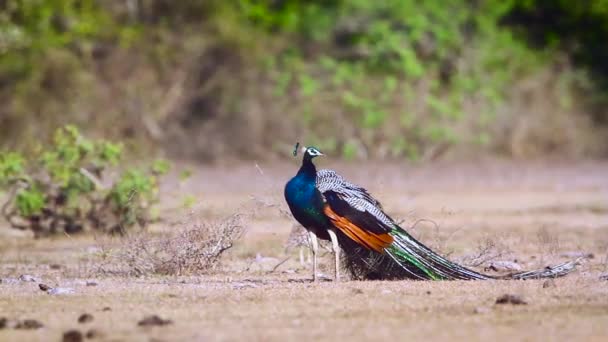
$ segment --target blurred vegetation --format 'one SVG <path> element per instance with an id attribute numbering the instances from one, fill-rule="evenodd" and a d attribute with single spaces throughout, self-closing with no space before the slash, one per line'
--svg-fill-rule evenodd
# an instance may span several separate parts
<path id="1" fill-rule="evenodd" d="M 109 185 L 103 183 L 103 175 L 118 167 L 123 151 L 123 145 L 102 140 L 91 140 L 86 138 L 73 126 L 67 126 L 55 131 L 52 144 L 46 148 L 40 147 L 33 157 L 27 158 L 16 152 L 8 152 L 0 153 L 0 190 L 8 190 L 9 195 L 2 206 L 2 214 L 13 228 L 33 231 L 36 237 L 62 233 L 77 233 L 83 231 L 98 231 L 110 233 L 122 233 L 139 223 L 143 228 L 150 219 L 150 207 L 157 202 L 158 192 L 157 185 L 159 176 L 168 172 L 169 164 L 161 160 L 154 162 L 149 171 L 132 168 L 126 170 Z"/>
<path id="2" fill-rule="evenodd" d="M 457 156 L 484 151 L 529 157 L 551 153 L 582 156 L 606 154 L 606 125 L 605 97 L 608 84 L 608 49 L 603 43 L 608 37 L 608 1 L 598 0 L 583 2 L 516 0 L 425 0 L 394 0 L 381 2 L 358 0 L 196 0 L 178 3 L 165 0 L 8 0 L 0 15 L 0 100 L 6 105 L 0 108 L 0 132 L 7 146 L 25 148 L 33 146 L 34 137 L 46 137 L 53 128 L 71 121 L 95 135 L 121 138 L 143 150 L 161 148 L 173 156 L 211 159 L 228 155 L 236 158 L 266 156 L 270 147 L 280 156 L 297 140 L 313 143 L 331 153 L 340 153 L 344 158 L 393 157 L 428 160 L 450 152 Z"/>
<path id="3" fill-rule="evenodd" d="M 598 107 L 593 112 L 594 118 L 601 123 L 606 123 L 608 119 L 608 112 L 599 108 L 606 106 L 608 98 L 608 47 L 605 43 L 608 36 L 608 0 L 597 0 L 574 3 L 565 0 L 549 1 L 539 1 L 521 0 L 517 2 L 508 15 L 502 21 L 514 27 L 527 38 L 531 46 L 543 49 L 550 48 L 565 52 L 576 66 L 583 68 L 598 88 L 593 95 L 594 104 Z"/>

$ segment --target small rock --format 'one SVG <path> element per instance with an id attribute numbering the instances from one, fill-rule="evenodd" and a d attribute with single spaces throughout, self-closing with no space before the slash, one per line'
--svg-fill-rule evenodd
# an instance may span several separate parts
<path id="1" fill-rule="evenodd" d="M 259 286 L 255 284 L 250 282 L 237 282 L 232 284 L 232 288 L 235 289 L 252 288 L 256 288 Z"/>
<path id="2" fill-rule="evenodd" d="M 608 273 L 600 275 L 599 279 L 602 280 L 608 281 Z"/>
<path id="3" fill-rule="evenodd" d="M 363 294 L 364 292 L 364 291 L 358 288 L 353 288 L 352 291 L 354 294 Z"/>
<path id="4" fill-rule="evenodd" d="M 78 319 L 78 322 L 81 323 L 87 323 L 93 321 L 94 317 L 91 314 L 85 313 L 81 315 L 80 315 Z"/>
<path id="5" fill-rule="evenodd" d="M 83 335 L 80 331 L 76 330 L 69 330 L 65 332 L 64 332 L 62 341 L 65 342 L 80 342 L 84 339 Z"/>
<path id="6" fill-rule="evenodd" d="M 102 253 L 103 251 L 103 249 L 99 247 L 94 246 L 90 246 L 85 249 L 86 253 L 91 254 L 95 254 Z"/>
<path id="7" fill-rule="evenodd" d="M 87 281 L 86 284 L 86 286 L 96 286 L 99 284 L 95 281 Z"/>
<path id="8" fill-rule="evenodd" d="M 104 336 L 104 334 L 100 331 L 96 329 L 90 329 L 85 335 L 85 336 L 87 339 L 91 339 L 100 338 Z"/>
<path id="9" fill-rule="evenodd" d="M 524 305 L 528 304 L 527 302 L 523 300 L 520 296 L 510 294 L 506 294 L 497 298 L 495 303 L 498 304 L 507 304 L 520 305 Z"/>
<path id="10" fill-rule="evenodd" d="M 101 310 L 104 311 L 111 311 L 111 308 L 109 307 L 105 307 Z"/>
<path id="11" fill-rule="evenodd" d="M 31 275 L 24 274 L 19 277 L 19 279 L 20 281 L 25 282 L 38 282 L 38 279 Z"/>
<path id="12" fill-rule="evenodd" d="M 75 293 L 75 291 L 73 288 L 69 288 L 55 287 L 57 288 L 52 288 L 46 291 L 48 294 L 53 295 L 66 295 Z"/>
<path id="13" fill-rule="evenodd" d="M 431 291 L 429 290 L 428 289 L 425 293 L 428 295 L 431 295 Z"/>
<path id="14" fill-rule="evenodd" d="M 138 323 L 139 326 L 162 326 L 174 323 L 171 320 L 163 319 L 156 315 L 152 315 L 146 317 L 140 321 Z"/>
<path id="15" fill-rule="evenodd" d="M 518 263 L 510 261 L 493 261 L 488 268 L 493 271 L 518 271 L 522 270 L 522 268 Z"/>
<path id="16" fill-rule="evenodd" d="M 580 251 L 572 251 L 568 252 L 565 252 L 560 254 L 561 257 L 574 259 L 579 258 L 593 259 L 595 257 L 593 253 Z"/>
<path id="17" fill-rule="evenodd" d="M 553 279 L 549 279 L 545 281 L 544 280 L 542 287 L 545 288 L 556 287 L 555 281 Z"/>
<path id="18" fill-rule="evenodd" d="M 20 280 L 16 278 L 0 278 L 0 283 L 9 285 L 16 284 L 20 283 Z"/>
<path id="19" fill-rule="evenodd" d="M 62 266 L 58 264 L 51 264 L 50 263 L 49 268 L 53 270 L 58 270 L 62 268 Z"/>
<path id="20" fill-rule="evenodd" d="M 3 318 L 0 318 L 0 330 L 5 329 L 15 329 L 19 322 L 18 320 L 13 320 L 5 317 L 1 317 Z"/>
<path id="21" fill-rule="evenodd" d="M 14 328 L 16 329 L 29 330 L 34 329 L 38 329 L 43 327 L 42 323 L 34 319 L 25 319 L 27 320 L 20 321 L 16 324 Z"/>
<path id="22" fill-rule="evenodd" d="M 491 311 L 490 308 L 486 307 L 476 307 L 473 312 L 476 314 L 483 314 L 487 313 Z"/>
<path id="23" fill-rule="evenodd" d="M 45 291 L 45 292 L 51 289 L 53 289 L 49 286 L 45 284 L 41 283 L 39 284 L 39 288 L 41 291 Z"/>

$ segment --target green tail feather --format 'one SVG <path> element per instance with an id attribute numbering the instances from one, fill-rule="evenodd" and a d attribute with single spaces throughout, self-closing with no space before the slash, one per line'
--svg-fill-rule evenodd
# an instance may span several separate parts
<path id="1" fill-rule="evenodd" d="M 563 276 L 573 271 L 579 259 L 555 266 L 533 271 L 522 272 L 501 276 L 493 276 L 480 273 L 450 261 L 436 253 L 413 237 L 400 227 L 396 226 L 391 233 L 395 241 L 386 249 L 384 255 L 365 249 L 344 235 L 340 237 L 340 244 L 343 251 L 345 268 L 357 279 L 407 279 L 432 280 L 477 280 L 500 279 L 527 279 L 550 278 Z"/>

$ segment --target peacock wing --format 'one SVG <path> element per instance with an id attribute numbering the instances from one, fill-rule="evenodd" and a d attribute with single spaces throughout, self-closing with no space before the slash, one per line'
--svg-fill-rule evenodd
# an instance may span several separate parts
<path id="1" fill-rule="evenodd" d="M 320 170 L 317 175 L 317 187 L 323 196 L 325 203 L 324 212 L 335 227 L 355 242 L 371 250 L 383 253 L 384 249 L 393 242 L 393 237 L 389 234 L 394 226 L 393 220 L 384 213 L 379 202 L 372 197 L 365 189 L 345 181 L 342 177 L 330 170 Z"/>

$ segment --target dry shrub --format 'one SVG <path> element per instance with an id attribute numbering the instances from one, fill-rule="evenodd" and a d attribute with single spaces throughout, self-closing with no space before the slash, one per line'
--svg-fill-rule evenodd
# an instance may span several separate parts
<path id="1" fill-rule="evenodd" d="M 545 226 L 541 226 L 537 232 L 537 238 L 540 250 L 541 250 L 541 254 L 555 255 L 560 249 L 560 245 L 559 236 L 554 232 L 550 230 Z"/>
<path id="2" fill-rule="evenodd" d="M 471 267 L 478 267 L 488 263 L 511 255 L 512 253 L 506 244 L 499 239 L 495 239 L 488 236 L 479 241 L 476 247 L 476 251 L 472 254 L 467 255 L 461 258 L 461 263 Z"/>
<path id="3" fill-rule="evenodd" d="M 417 219 L 410 227 L 406 228 L 407 231 L 426 245 L 433 250 L 439 253 L 443 256 L 449 258 L 454 252 L 449 246 L 449 242 L 453 240 L 454 235 L 460 231 L 460 227 L 450 232 L 446 229 L 442 229 L 441 225 L 442 224 L 430 219 Z"/>
<path id="4" fill-rule="evenodd" d="M 139 276 L 155 274 L 170 275 L 182 275 L 196 273 L 205 273 L 215 269 L 218 265 L 224 252 L 230 249 L 241 236 L 244 231 L 243 218 L 241 214 L 234 214 L 226 219 L 215 222 L 187 222 L 174 231 L 161 234 L 155 234 L 147 232 L 135 233 L 124 238 L 120 247 L 112 259 L 112 266 L 118 268 L 118 273 Z M 102 266 L 102 271 L 108 273 L 108 269 Z"/>

